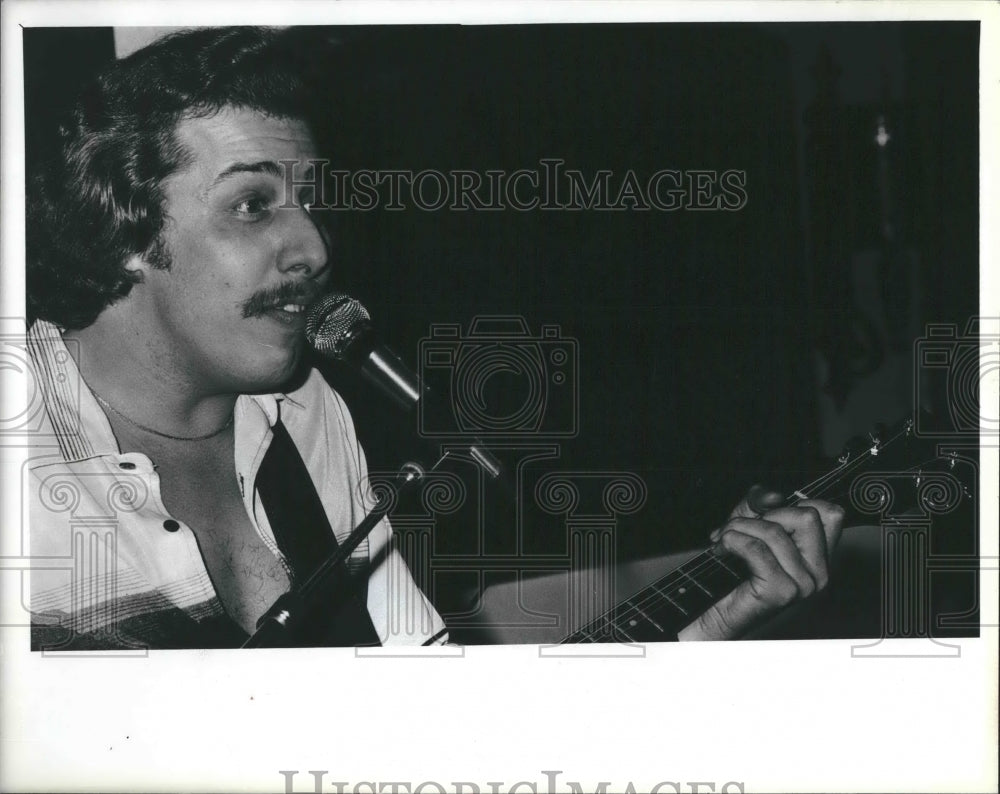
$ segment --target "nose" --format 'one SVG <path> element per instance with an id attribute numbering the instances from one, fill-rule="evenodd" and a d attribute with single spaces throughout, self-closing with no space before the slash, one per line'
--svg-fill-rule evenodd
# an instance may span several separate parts
<path id="1" fill-rule="evenodd" d="M 322 227 L 306 206 L 280 210 L 282 217 L 283 246 L 278 268 L 284 273 L 300 274 L 306 277 L 315 278 L 325 273 L 329 265 L 330 249 L 329 231 Z"/>

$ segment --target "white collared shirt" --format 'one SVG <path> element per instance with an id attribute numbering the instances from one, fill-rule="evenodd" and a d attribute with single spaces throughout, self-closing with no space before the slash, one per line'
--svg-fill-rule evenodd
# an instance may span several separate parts
<path id="1" fill-rule="evenodd" d="M 30 592 L 33 627 L 46 627 L 47 642 L 61 632 L 74 647 L 205 647 L 232 644 L 221 636 L 205 645 L 188 645 L 191 636 L 211 637 L 215 627 L 229 625 L 191 528 L 170 515 L 163 504 L 155 465 L 144 453 L 121 453 L 107 418 L 81 376 L 57 327 L 40 319 L 29 329 L 28 342 L 34 377 L 44 403 L 44 418 L 33 443 L 24 498 L 29 507 L 29 541 L 32 560 L 52 561 L 32 566 Z M 284 563 L 254 484 L 279 414 L 307 467 L 338 541 L 343 541 L 373 505 L 364 456 L 346 406 L 315 369 L 301 387 L 285 395 L 240 395 L 234 411 L 234 464 L 246 511 L 261 540 Z M 369 567 L 367 608 L 382 644 L 421 644 L 445 640 L 443 621 L 417 586 L 394 544 L 389 523 L 384 519 L 352 554 L 348 564 L 353 570 Z"/>

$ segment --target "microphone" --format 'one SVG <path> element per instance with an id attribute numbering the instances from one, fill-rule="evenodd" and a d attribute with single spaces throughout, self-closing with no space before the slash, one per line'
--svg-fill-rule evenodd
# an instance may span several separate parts
<path id="1" fill-rule="evenodd" d="M 360 302 L 350 296 L 333 293 L 325 296 L 312 304 L 307 311 L 305 322 L 305 333 L 308 341 L 316 351 L 325 356 L 353 364 L 374 384 L 404 409 L 414 409 L 426 392 L 418 377 L 387 347 L 380 343 L 370 322 L 370 314 Z"/>
<path id="2" fill-rule="evenodd" d="M 319 299 L 307 309 L 305 323 L 306 337 L 313 349 L 323 356 L 348 363 L 360 369 L 364 376 L 398 405 L 407 410 L 414 410 L 422 402 L 427 405 L 432 393 L 397 355 L 380 341 L 371 324 L 369 311 L 358 301 L 349 295 L 331 293 Z M 502 473 L 502 467 L 498 459 L 476 438 L 468 446 L 468 452 L 489 476 L 496 480 Z"/>

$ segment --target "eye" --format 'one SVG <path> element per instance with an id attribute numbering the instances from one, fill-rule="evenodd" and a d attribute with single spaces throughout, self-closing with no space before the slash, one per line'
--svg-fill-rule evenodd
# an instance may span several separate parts
<path id="1" fill-rule="evenodd" d="M 254 195 L 242 199 L 233 206 L 234 213 L 240 216 L 244 216 L 250 218 L 257 218 L 267 213 L 270 208 L 270 201 L 263 197 Z"/>

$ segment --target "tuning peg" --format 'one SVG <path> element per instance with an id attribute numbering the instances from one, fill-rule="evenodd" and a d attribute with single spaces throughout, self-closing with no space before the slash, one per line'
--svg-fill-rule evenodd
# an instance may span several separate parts
<path id="1" fill-rule="evenodd" d="M 861 436 L 852 436 L 844 445 L 838 459 L 841 464 L 843 464 L 853 460 L 868 450 L 870 445 L 868 439 Z"/>

